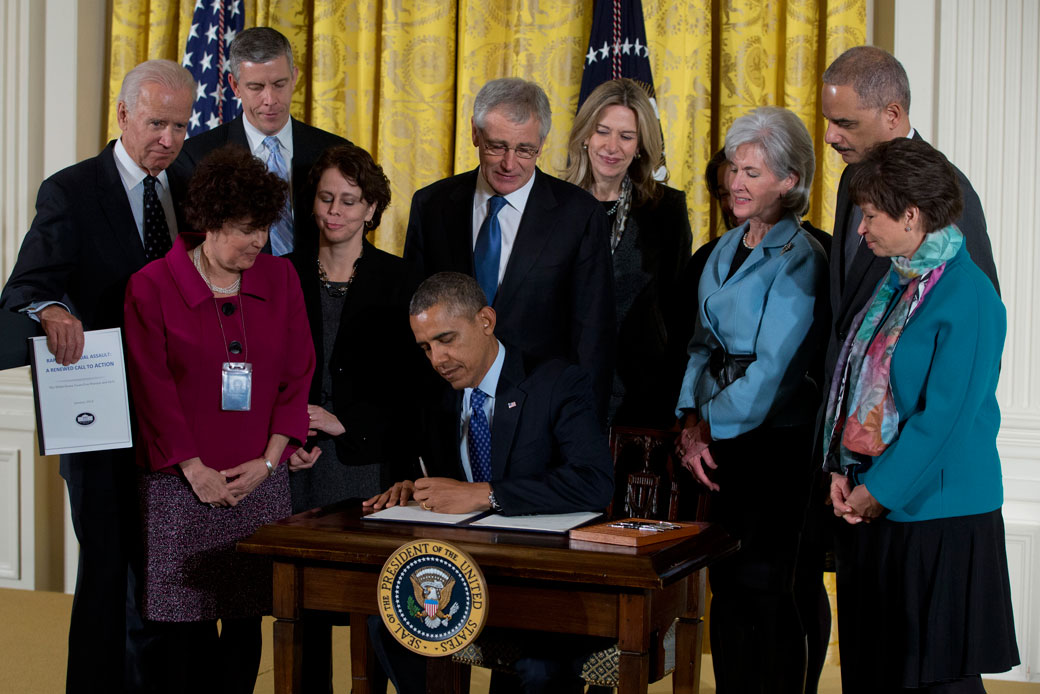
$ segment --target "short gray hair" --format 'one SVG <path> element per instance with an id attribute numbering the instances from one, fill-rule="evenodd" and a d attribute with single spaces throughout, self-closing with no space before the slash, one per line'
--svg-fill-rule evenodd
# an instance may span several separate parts
<path id="1" fill-rule="evenodd" d="M 551 111 L 548 99 L 542 88 L 535 83 L 518 78 L 500 78 L 488 82 L 481 88 L 474 100 L 473 123 L 481 130 L 485 128 L 487 114 L 498 107 L 504 109 L 509 120 L 518 124 L 526 123 L 529 118 L 533 116 L 539 120 L 539 138 L 544 141 L 551 127 Z"/>
<path id="2" fill-rule="evenodd" d="M 488 304 L 485 294 L 476 280 L 471 276 L 456 272 L 439 272 L 423 281 L 412 296 L 409 306 L 409 315 L 416 316 L 438 304 L 443 305 L 450 315 L 472 317 Z"/>
<path id="3" fill-rule="evenodd" d="M 283 55 L 287 57 L 290 74 L 293 70 L 294 63 L 291 45 L 286 37 L 276 30 L 269 27 L 254 27 L 245 30 L 238 34 L 229 46 L 229 55 L 228 62 L 230 71 L 236 81 L 240 78 L 240 67 L 242 62 L 266 63 L 277 59 Z"/>
<path id="4" fill-rule="evenodd" d="M 857 46 L 847 50 L 831 63 L 822 76 L 823 83 L 835 86 L 851 86 L 858 97 L 861 107 L 880 110 L 892 103 L 898 103 L 908 114 L 910 107 L 910 90 L 908 78 L 904 68 L 896 58 L 884 50 L 871 46 Z"/>
<path id="5" fill-rule="evenodd" d="M 153 83 L 171 91 L 191 91 L 193 99 L 196 87 L 196 83 L 190 72 L 185 68 L 173 61 L 161 59 L 153 59 L 141 63 L 129 71 L 124 77 L 119 94 L 117 98 L 117 103 L 124 103 L 128 111 L 133 111 L 140 95 L 141 88 L 147 83 Z"/>
<path id="6" fill-rule="evenodd" d="M 798 176 L 797 184 L 780 200 L 784 209 L 792 211 L 801 216 L 808 210 L 809 200 L 815 168 L 815 154 L 812 140 L 803 122 L 790 110 L 778 107 L 759 107 L 750 113 L 735 120 L 725 137 L 725 153 L 728 160 L 734 161 L 736 151 L 741 145 L 752 144 L 761 148 L 767 166 L 776 177 L 782 179 L 793 173 Z"/>

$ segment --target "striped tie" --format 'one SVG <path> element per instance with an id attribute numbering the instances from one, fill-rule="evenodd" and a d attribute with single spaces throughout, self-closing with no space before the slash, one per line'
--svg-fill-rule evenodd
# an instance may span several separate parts
<path id="1" fill-rule="evenodd" d="M 270 242 L 273 255 L 280 256 L 290 253 L 293 249 L 293 220 L 289 197 L 287 197 L 281 214 L 270 228 Z M 278 139 L 272 135 L 264 138 L 263 144 L 268 150 L 267 168 L 285 181 L 290 182 L 287 166 L 281 153 Z"/>

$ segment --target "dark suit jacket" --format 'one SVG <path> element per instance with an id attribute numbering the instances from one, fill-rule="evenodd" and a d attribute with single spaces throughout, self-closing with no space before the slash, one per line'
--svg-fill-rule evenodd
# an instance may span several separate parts
<path id="1" fill-rule="evenodd" d="M 301 225 L 300 221 L 309 219 L 313 208 L 314 190 L 308 183 L 310 169 L 323 152 L 331 146 L 350 143 L 341 136 L 316 128 L 292 118 L 293 151 L 291 178 L 295 232 L 294 249 L 303 244 L 316 244 L 316 238 L 308 238 L 302 233 L 312 229 L 311 225 Z M 241 115 L 240 116 L 211 130 L 186 140 L 180 154 L 170 168 L 171 174 L 185 190 L 189 179 L 197 166 L 205 156 L 214 150 L 229 143 L 238 144 L 248 149 L 249 145 Z M 270 251 L 269 243 L 265 251 Z"/>
<path id="2" fill-rule="evenodd" d="M 598 404 L 604 420 L 612 375 L 616 320 L 607 219 L 602 207 L 587 191 L 537 170 L 504 277 L 493 304 L 498 316 L 496 331 L 500 339 L 537 358 L 560 357 L 581 365 L 592 375 Z M 440 271 L 455 271 L 473 275 L 472 208 L 477 181 L 478 169 L 436 182 L 418 191 L 413 197 L 403 257 L 417 266 L 425 278 Z"/>
<path id="3" fill-rule="evenodd" d="M 328 367 L 332 383 L 332 407 L 347 431 L 334 439 L 338 461 L 346 465 L 364 465 L 378 462 L 384 465 L 382 486 L 386 487 L 410 473 L 417 443 L 407 435 L 413 428 L 401 426 L 403 407 L 408 393 L 422 390 L 419 384 L 436 377 L 416 343 L 409 324 L 408 302 L 419 281 L 417 272 L 401 259 L 378 249 L 365 240 L 363 257 L 345 300 L 333 351 L 325 355 L 321 293 L 314 253 L 295 251 L 289 256 L 300 276 L 317 362 L 308 402 L 323 406 L 322 388 L 324 371 Z"/>
<path id="4" fill-rule="evenodd" d="M 891 266 L 890 258 L 875 256 L 865 244 L 859 244 L 846 280 L 844 246 L 847 235 L 857 233 L 857 229 L 850 229 L 853 205 L 849 195 L 850 175 L 854 164 L 844 170 L 840 180 L 836 201 L 833 240 L 833 250 L 830 255 L 830 293 L 833 328 L 829 333 L 824 375 L 827 383 L 832 376 L 838 354 L 856 315 L 870 299 L 878 283 Z M 981 203 L 970 182 L 960 170 L 955 168 L 963 197 L 963 210 L 961 216 L 955 223 L 964 235 L 965 245 L 973 261 L 989 278 L 999 293 L 998 279 Z M 913 139 L 923 140 L 916 131 Z"/>
<path id="5" fill-rule="evenodd" d="M 121 327 L 123 323 L 123 300 L 128 277 L 145 265 L 145 251 L 114 158 L 114 140 L 100 154 L 56 173 L 41 183 L 36 204 L 36 215 L 23 241 L 14 269 L 0 296 L 0 309 L 17 310 L 35 301 L 57 300 L 67 304 L 86 330 Z M 121 451 L 103 451 L 62 457 L 62 475 L 71 483 L 112 488 L 116 470 L 133 464 L 132 449 Z"/>
<path id="6" fill-rule="evenodd" d="M 492 488 L 506 515 L 603 510 L 610 501 L 613 490 L 613 468 L 606 438 L 592 408 L 592 392 L 588 376 L 582 369 L 557 359 L 535 364 L 516 349 L 506 346 L 505 360 L 497 388 L 491 435 L 492 457 Z M 431 476 L 465 479 L 460 457 L 460 419 L 462 391 L 447 390 L 425 409 L 423 457 Z"/>
<path id="7" fill-rule="evenodd" d="M 684 192 L 663 185 L 663 194 L 659 199 L 634 208 L 631 212 L 623 235 L 612 256 L 618 321 L 617 358 L 611 401 L 611 425 L 647 426 L 669 428 L 674 421 L 674 408 L 685 365 L 669 362 L 669 355 L 678 350 L 684 355 L 689 336 L 681 345 L 672 344 L 681 332 L 675 323 L 689 306 L 679 287 L 680 275 L 691 254 L 692 238 Z"/>
<path id="8" fill-rule="evenodd" d="M 26 315 L 0 309 L 0 370 L 8 369 L 27 365 L 29 361 L 28 339 L 42 333 L 38 324 Z"/>

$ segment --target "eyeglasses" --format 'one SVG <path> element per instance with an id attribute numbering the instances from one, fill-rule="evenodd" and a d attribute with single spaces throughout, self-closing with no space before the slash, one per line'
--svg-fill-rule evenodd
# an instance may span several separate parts
<path id="1" fill-rule="evenodd" d="M 524 145 L 520 145 L 515 147 L 510 147 L 501 143 L 492 143 L 482 142 L 481 147 L 486 154 L 493 156 L 504 156 L 508 151 L 512 150 L 517 158 L 528 159 L 534 159 L 540 152 L 540 148 L 536 148 Z"/>

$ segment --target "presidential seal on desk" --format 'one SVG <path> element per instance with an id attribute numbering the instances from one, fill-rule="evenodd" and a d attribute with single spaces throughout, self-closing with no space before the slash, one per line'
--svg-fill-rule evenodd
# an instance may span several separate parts
<path id="1" fill-rule="evenodd" d="M 383 622 L 394 637 L 407 648 L 425 656 L 445 656 L 457 652 L 475 640 L 483 628 L 487 610 L 487 588 L 483 574 L 470 556 L 451 544 L 435 540 L 419 539 L 401 546 L 391 554 L 381 570 L 378 586 L 378 605 Z"/>

